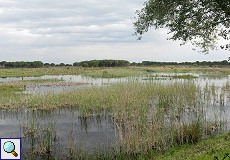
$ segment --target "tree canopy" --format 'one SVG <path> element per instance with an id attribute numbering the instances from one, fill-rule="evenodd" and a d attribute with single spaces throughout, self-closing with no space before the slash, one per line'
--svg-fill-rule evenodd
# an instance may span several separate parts
<path id="1" fill-rule="evenodd" d="M 148 31 L 150 27 L 161 28 L 168 28 L 172 36 L 168 39 L 177 40 L 181 40 L 183 44 L 190 42 L 197 47 L 201 48 L 201 52 L 208 53 L 210 49 L 214 49 L 217 44 L 218 39 L 223 38 L 226 42 L 226 44 L 221 44 L 221 48 L 226 50 L 230 50 L 230 41 L 229 43 L 230 35 L 230 0 L 149 0 L 143 5 L 145 6 L 141 10 L 137 11 L 137 17 L 134 23 L 135 35 L 139 36 L 139 40 L 143 34 Z"/>
<path id="2" fill-rule="evenodd" d="M 89 60 L 91 61 L 86 61 L 76 62 L 72 64 L 75 66 L 90 67 L 124 67 L 129 65 L 130 63 L 129 61 L 123 60 Z"/>
<path id="3" fill-rule="evenodd" d="M 11 62 L 2 61 L 1 63 L 0 61 L 0 65 L 1 67 L 10 68 L 37 68 L 42 67 L 44 66 L 43 62 L 39 61 L 27 62 L 23 61 Z"/>

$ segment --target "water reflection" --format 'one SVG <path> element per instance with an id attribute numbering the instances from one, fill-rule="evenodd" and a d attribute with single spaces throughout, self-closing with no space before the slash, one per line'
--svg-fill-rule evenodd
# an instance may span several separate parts
<path id="1" fill-rule="evenodd" d="M 42 154 L 39 152 L 48 152 L 47 148 L 58 156 L 63 156 L 71 146 L 70 146 L 72 141 L 76 143 L 72 144 L 77 148 L 86 149 L 90 153 L 99 148 L 103 150 L 107 150 L 112 147 L 115 139 L 115 133 L 113 124 L 109 115 L 104 110 L 100 115 L 92 114 L 88 117 L 84 117 L 80 116 L 78 110 L 72 109 L 61 109 L 53 111 L 33 111 L 27 110 L 25 113 L 25 110 L 15 111 L 7 111 L 1 110 L 0 121 L 0 137 L 10 138 L 13 137 L 22 137 L 23 152 L 24 156 L 33 153 Z"/>
<path id="2" fill-rule="evenodd" d="M 101 111 L 99 115 L 93 111 L 86 116 L 82 116 L 79 111 L 79 110 L 71 108 L 64 108 L 62 109 L 50 110 L 46 111 L 22 109 L 17 111 L 7 110 L 0 110 L 0 137 L 8 138 L 15 137 L 22 137 L 23 153 L 23 158 L 34 156 L 38 159 L 44 159 L 50 158 L 54 158 L 68 159 L 69 153 L 80 153 L 79 149 L 89 153 L 93 153 L 99 148 L 104 151 L 107 151 L 113 148 L 116 143 L 118 131 L 116 124 L 120 125 L 121 129 L 125 132 L 127 125 L 123 124 L 127 122 L 119 119 L 114 123 L 113 119 L 109 112 L 105 111 Z M 178 122 L 188 123 L 192 120 L 200 116 L 204 118 L 209 122 L 217 123 L 220 121 L 225 122 L 224 126 L 226 130 L 230 130 L 230 106 L 210 105 L 212 106 L 205 106 L 202 108 L 197 108 L 200 113 L 192 111 L 194 110 L 187 108 L 182 110 L 179 116 Z M 168 120 L 169 125 L 171 120 L 167 115 L 172 115 L 173 110 L 165 112 L 166 120 Z M 51 156 L 55 154 L 55 157 Z M 122 132 L 124 135 L 127 134 Z"/>

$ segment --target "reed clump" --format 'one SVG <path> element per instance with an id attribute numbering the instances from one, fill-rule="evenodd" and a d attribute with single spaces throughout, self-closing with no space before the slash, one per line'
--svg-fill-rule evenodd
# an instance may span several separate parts
<path id="1" fill-rule="evenodd" d="M 36 158 L 37 157 L 52 157 L 55 151 L 56 151 L 55 147 L 56 143 L 58 137 L 57 136 L 54 124 L 50 123 L 49 123 L 45 126 L 42 125 L 34 119 L 33 118 L 35 117 L 30 117 L 34 120 L 28 122 L 28 123 L 24 125 L 23 129 L 23 133 L 22 137 L 28 141 L 30 146 L 29 147 L 28 157 Z"/>

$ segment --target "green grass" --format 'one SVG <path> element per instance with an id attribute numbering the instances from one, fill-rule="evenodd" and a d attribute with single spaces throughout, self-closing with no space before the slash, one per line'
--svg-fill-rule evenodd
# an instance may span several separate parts
<path id="1" fill-rule="evenodd" d="M 0 83 L 0 94 L 3 94 L 15 92 L 19 92 L 23 90 L 22 86 L 8 85 L 1 85 Z"/>
<path id="2" fill-rule="evenodd" d="M 215 158 L 215 157 L 219 159 L 219 160 L 223 160 L 226 155 L 229 155 L 229 156 L 224 159 L 228 160 L 230 159 L 230 132 L 229 132 L 222 135 L 213 137 L 207 140 L 204 140 L 194 145 L 184 145 L 174 148 L 172 148 L 168 151 L 164 153 L 161 153 L 157 155 L 152 157 L 154 159 L 175 160 L 211 160 Z"/>
<path id="3" fill-rule="evenodd" d="M 124 77 L 135 76 L 146 75 L 148 72 L 144 70 L 135 69 L 127 67 L 125 68 L 110 68 L 102 69 L 98 69 L 93 72 L 89 72 L 82 75 L 93 77 L 96 78 L 115 78 Z"/>
<path id="4" fill-rule="evenodd" d="M 26 96 L 19 93 L 25 89 L 22 86 L 18 85 L 7 85 L 1 84 L 0 87 L 0 107 L 6 109 L 15 109 L 20 108 L 25 105 L 26 101 Z"/>
<path id="5" fill-rule="evenodd" d="M 78 75 L 87 72 L 91 70 L 90 68 L 70 67 L 50 67 L 48 68 L 21 68 L 3 69 L 1 67 L 0 72 L 0 77 L 25 77 L 34 76 L 36 77 L 46 75 Z"/>
<path id="6" fill-rule="evenodd" d="M 150 74 L 154 72 L 158 72 L 179 73 L 201 73 L 199 72 L 205 73 L 211 76 L 213 74 L 216 76 L 221 75 L 221 76 L 230 74 L 230 69 L 228 68 L 201 67 L 193 66 L 165 66 L 159 67 L 161 66 L 143 67 L 136 67 L 132 66 L 128 67 L 108 68 L 89 68 L 75 67 L 71 66 L 73 67 L 64 67 L 32 68 L 19 68 L 7 69 L 1 68 L 0 71 L 0 77 L 20 77 L 33 76 L 54 75 L 79 75 L 81 74 L 97 78 L 99 77 L 106 78 L 122 77 L 133 76 L 143 75 Z"/>
<path id="7" fill-rule="evenodd" d="M 144 70 L 140 70 L 136 68 L 125 67 L 123 68 L 91 68 L 73 67 L 51 67 L 47 68 L 22 68 L 4 69 L 0 68 L 0 77 L 23 77 L 34 76 L 53 75 L 78 75 L 82 74 L 87 76 L 98 77 L 108 78 L 117 77 L 124 77 L 138 75 L 148 73 Z"/>
<path id="8" fill-rule="evenodd" d="M 40 83 L 53 82 L 61 82 L 65 80 L 57 79 L 36 79 L 34 80 L 21 80 L 18 82 L 29 83 Z"/>
<path id="9" fill-rule="evenodd" d="M 145 84 L 134 82 L 127 83 L 123 83 L 107 86 L 87 88 L 82 89 L 73 91 L 54 94 L 40 95 L 35 95 L 31 97 L 31 102 L 28 104 L 32 107 L 41 107 L 49 109 L 49 106 L 56 106 L 56 108 L 60 107 L 69 106 L 73 106 L 82 108 L 95 109 L 100 108 L 98 109 L 104 108 L 102 109 L 109 108 L 120 108 L 121 106 L 126 108 L 135 105 L 146 105 L 149 103 L 149 99 L 153 96 L 163 96 L 163 100 L 168 94 L 168 98 L 171 98 L 170 104 L 173 100 L 173 96 L 181 96 L 181 101 L 187 101 L 185 100 L 191 101 L 195 99 L 194 94 L 196 87 L 195 85 L 187 83 L 181 84 L 176 83 L 171 85 L 166 85 L 158 83 L 145 83 Z M 189 90 L 185 90 L 184 87 L 188 89 Z M 142 104 L 138 104 L 139 101 Z M 193 92 L 188 92 L 190 90 Z"/>

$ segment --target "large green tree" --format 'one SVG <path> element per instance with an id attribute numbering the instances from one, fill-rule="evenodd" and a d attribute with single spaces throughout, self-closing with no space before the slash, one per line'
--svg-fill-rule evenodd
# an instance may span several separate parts
<path id="1" fill-rule="evenodd" d="M 183 42 L 180 44 L 185 44 L 186 42 L 190 42 L 194 45 L 200 48 L 203 53 L 208 53 L 210 49 L 214 49 L 217 44 L 218 39 L 224 39 L 226 43 L 219 46 L 223 49 L 229 50 L 230 48 L 230 0 L 148 0 L 144 5 L 144 6 L 141 10 L 137 11 L 137 17 L 134 23 L 135 34 L 138 36 L 139 40 L 143 34 L 148 31 L 150 27 L 161 28 L 168 28 L 170 35 L 172 35 L 169 39 L 176 40 L 180 40 Z"/>

